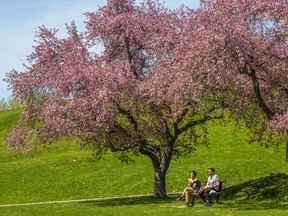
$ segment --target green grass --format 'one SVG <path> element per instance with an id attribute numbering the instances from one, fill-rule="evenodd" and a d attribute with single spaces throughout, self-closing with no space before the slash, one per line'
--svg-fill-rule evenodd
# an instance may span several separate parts
<path id="1" fill-rule="evenodd" d="M 288 205 L 283 203 L 271 202 L 267 203 L 263 202 L 244 202 L 226 201 L 219 204 L 215 204 L 211 207 L 203 207 L 200 203 L 191 208 L 183 208 L 183 203 L 175 202 L 175 196 L 172 196 L 165 199 L 155 199 L 151 197 L 139 198 L 132 198 L 114 199 L 102 201 L 91 201 L 76 203 L 66 203 L 42 205 L 10 207 L 1 207 L 1 215 L 17 216 L 19 215 L 23 216 L 38 215 L 79 215 L 84 216 L 97 215 L 118 216 L 135 215 L 140 216 L 151 215 L 155 216 L 170 215 L 188 215 L 192 214 L 197 216 L 206 215 L 224 216 L 233 215 L 245 216 L 280 215 L 287 215 L 287 211 Z"/>
<path id="2" fill-rule="evenodd" d="M 271 175 L 271 173 L 288 173 L 288 166 L 285 161 L 285 144 L 278 146 L 273 145 L 269 148 L 261 147 L 257 144 L 249 145 L 244 140 L 246 133 L 244 129 L 239 128 L 235 131 L 235 127 L 231 124 L 224 127 L 214 123 L 209 126 L 211 143 L 208 147 L 200 146 L 195 154 L 188 158 L 181 158 L 171 163 L 166 180 L 168 192 L 180 192 L 187 184 L 187 180 L 190 170 L 196 170 L 199 180 L 207 180 L 207 168 L 214 167 L 221 179 L 227 180 L 227 187 L 221 198 L 221 204 L 205 209 L 198 200 L 193 208 L 183 209 L 184 202 L 175 202 L 175 195 L 169 195 L 167 199 L 139 198 L 131 198 L 75 203 L 47 204 L 28 206 L 0 207 L 1 215 L 128 215 L 132 214 L 139 215 L 161 215 L 165 214 L 180 215 L 187 214 L 193 210 L 193 215 L 283 215 L 288 209 L 288 175 Z M 22 110 L 0 111 L 0 204 L 8 204 L 60 200 L 120 196 L 139 194 L 153 194 L 153 170 L 150 160 L 143 156 L 138 157 L 135 164 L 126 165 L 121 163 L 112 155 L 108 154 L 100 161 L 94 162 L 89 149 L 81 149 L 72 145 L 69 140 L 62 141 L 59 145 L 42 147 L 37 152 L 24 154 L 16 154 L 5 146 L 4 137 L 11 126 L 17 119 Z"/>

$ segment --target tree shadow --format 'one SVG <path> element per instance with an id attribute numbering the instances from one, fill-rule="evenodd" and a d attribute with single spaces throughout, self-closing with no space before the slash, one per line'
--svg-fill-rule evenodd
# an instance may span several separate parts
<path id="1" fill-rule="evenodd" d="M 228 202 L 222 203 L 224 204 L 218 207 L 221 208 L 226 209 L 243 210 L 270 210 L 275 209 L 284 210 L 288 210 L 288 203 L 270 202 L 266 202 L 252 201 L 248 202 L 236 201 L 230 201 L 232 202 Z"/>
<path id="2" fill-rule="evenodd" d="M 242 201 L 246 202 L 249 201 L 256 201 L 283 202 L 288 201 L 288 174 L 284 173 L 276 173 L 269 176 L 264 177 L 254 180 L 246 182 L 242 184 L 226 188 L 223 192 L 221 199 L 227 200 Z"/>
<path id="3" fill-rule="evenodd" d="M 219 204 L 214 204 L 219 208 L 229 208 L 239 210 L 251 210 L 276 209 L 288 209 L 288 174 L 282 173 L 272 174 L 271 175 L 230 187 L 226 188 L 221 195 Z M 164 204 L 175 203 L 175 198 L 180 195 L 169 195 L 168 197 L 160 198 L 154 198 L 153 196 L 133 197 L 115 198 L 93 201 L 86 201 L 80 203 L 84 204 L 90 204 L 103 207 L 134 205 Z M 202 204 L 200 198 L 199 198 L 198 202 Z M 197 206 L 197 201 L 195 199 L 196 203 Z"/>
<path id="4" fill-rule="evenodd" d="M 108 206 L 123 206 L 128 205 L 126 206 L 137 205 L 157 204 L 162 204 L 173 203 L 175 202 L 175 198 L 172 194 L 172 196 L 160 198 L 156 198 L 152 196 L 134 197 L 133 197 L 113 198 L 109 199 L 93 201 L 85 201 L 80 203 L 85 204 L 91 204 L 103 207 Z"/>

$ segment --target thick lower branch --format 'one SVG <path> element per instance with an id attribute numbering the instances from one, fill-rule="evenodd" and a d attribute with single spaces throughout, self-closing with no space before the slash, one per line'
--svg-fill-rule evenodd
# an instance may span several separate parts
<path id="1" fill-rule="evenodd" d="M 154 104 L 151 104 L 150 106 L 152 111 L 154 112 L 159 121 L 162 128 L 163 134 L 164 134 L 166 138 L 172 138 L 172 134 L 171 133 L 167 122 L 163 114 L 162 112 L 161 114 L 161 109 Z"/>
<path id="2" fill-rule="evenodd" d="M 115 124 L 115 130 L 109 132 L 108 135 L 108 146 L 112 152 L 122 151 L 126 151 L 127 150 L 132 149 L 140 145 L 138 141 L 137 143 L 137 138 L 133 137 L 127 130 L 120 125 L 119 124 Z M 128 144 L 129 143 L 131 143 L 130 140 L 136 141 L 134 143 L 125 145 L 118 146 L 112 143 L 115 138 L 114 139 L 112 138 L 114 134 L 121 134 L 121 137 L 124 137 L 120 140 L 129 140 Z M 119 142 L 119 140 L 116 140 L 116 142 Z"/>
<path id="3" fill-rule="evenodd" d="M 261 90 L 260 89 L 258 80 L 256 75 L 256 71 L 253 69 L 251 69 L 251 78 L 253 86 L 253 89 L 257 99 L 258 103 L 260 107 L 269 119 L 271 119 L 272 118 L 274 114 L 270 108 L 268 107 L 263 98 L 261 94 Z"/>
<path id="4" fill-rule="evenodd" d="M 112 143 L 110 141 L 109 145 L 109 149 L 110 147 L 111 152 L 126 151 L 134 148 L 140 145 L 138 144 L 140 143 L 135 143 L 125 146 L 117 147 Z"/>
<path id="5" fill-rule="evenodd" d="M 161 151 L 159 146 L 151 142 L 144 140 L 144 142 L 143 140 L 139 146 L 139 152 L 151 158 L 154 167 L 158 167 L 160 166 L 161 158 Z"/>

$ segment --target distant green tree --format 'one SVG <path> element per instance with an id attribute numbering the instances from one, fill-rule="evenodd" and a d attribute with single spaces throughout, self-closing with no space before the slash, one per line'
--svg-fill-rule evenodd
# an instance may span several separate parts
<path id="1" fill-rule="evenodd" d="M 7 110 L 20 108 L 25 106 L 25 103 L 22 103 L 19 99 L 15 98 L 10 98 L 6 100 L 7 99 L 3 98 L 1 99 L 0 100 L 0 110 Z"/>
<path id="2" fill-rule="evenodd" d="M 0 110 L 7 110 L 8 109 L 8 105 L 5 99 L 3 97 L 0 101 Z"/>

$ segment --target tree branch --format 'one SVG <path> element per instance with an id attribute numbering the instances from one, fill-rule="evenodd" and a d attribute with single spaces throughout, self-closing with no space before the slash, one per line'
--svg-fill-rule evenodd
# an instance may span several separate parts
<path id="1" fill-rule="evenodd" d="M 190 110 L 187 108 L 185 108 L 182 112 L 179 117 L 176 121 L 175 123 L 178 124 L 180 123 L 188 112 Z M 188 104 L 186 105 L 191 106 L 192 104 L 192 102 L 188 102 Z"/>
<path id="2" fill-rule="evenodd" d="M 115 100 L 114 102 L 119 112 L 127 117 L 133 126 L 134 129 L 137 134 L 138 134 L 138 126 L 137 122 L 133 116 L 131 114 L 129 110 L 126 110 L 120 107 L 120 106 Z"/>
<path id="3" fill-rule="evenodd" d="M 125 42 L 126 50 L 129 63 L 133 73 L 136 79 L 140 78 L 139 77 L 139 76 L 134 65 L 133 64 L 132 59 L 132 55 L 130 51 L 129 42 L 127 38 L 126 37 Z"/>
<path id="4" fill-rule="evenodd" d="M 160 166 L 161 158 L 161 153 L 160 146 L 157 145 L 151 142 L 149 142 L 145 140 L 144 139 L 141 143 L 141 145 L 139 147 L 139 152 L 145 155 L 146 155 L 151 158 L 152 162 L 154 165 L 154 167 L 158 167 Z"/>
<path id="5" fill-rule="evenodd" d="M 126 151 L 134 148 L 138 146 L 139 146 L 139 142 L 138 144 L 137 142 L 126 146 L 116 147 L 110 140 L 109 142 L 109 147 L 111 151 L 111 152 Z"/>
<path id="6" fill-rule="evenodd" d="M 259 105 L 262 110 L 266 115 L 270 120 L 274 115 L 273 111 L 268 107 L 263 98 L 261 94 L 261 90 L 260 89 L 258 80 L 256 75 L 256 71 L 252 68 L 250 68 L 251 72 L 251 74 L 250 76 L 252 81 L 254 92 L 255 94 Z"/>
<path id="7" fill-rule="evenodd" d="M 202 124 L 210 120 L 214 120 L 223 118 L 223 112 L 222 110 L 221 115 L 217 116 L 214 116 L 206 115 L 201 119 L 196 120 L 188 123 L 181 128 L 179 130 L 179 134 L 177 134 L 177 137 L 182 133 L 186 131 L 190 128 L 197 125 Z M 215 107 L 210 110 L 209 109 L 209 114 L 211 114 L 215 109 Z"/>
<path id="8" fill-rule="evenodd" d="M 165 137 L 172 138 L 172 135 L 169 128 L 168 124 L 164 117 L 163 112 L 162 114 L 158 106 L 157 108 L 157 105 L 153 104 L 152 104 L 150 106 L 152 111 L 155 113 L 161 125 L 163 132 L 165 135 Z"/>

